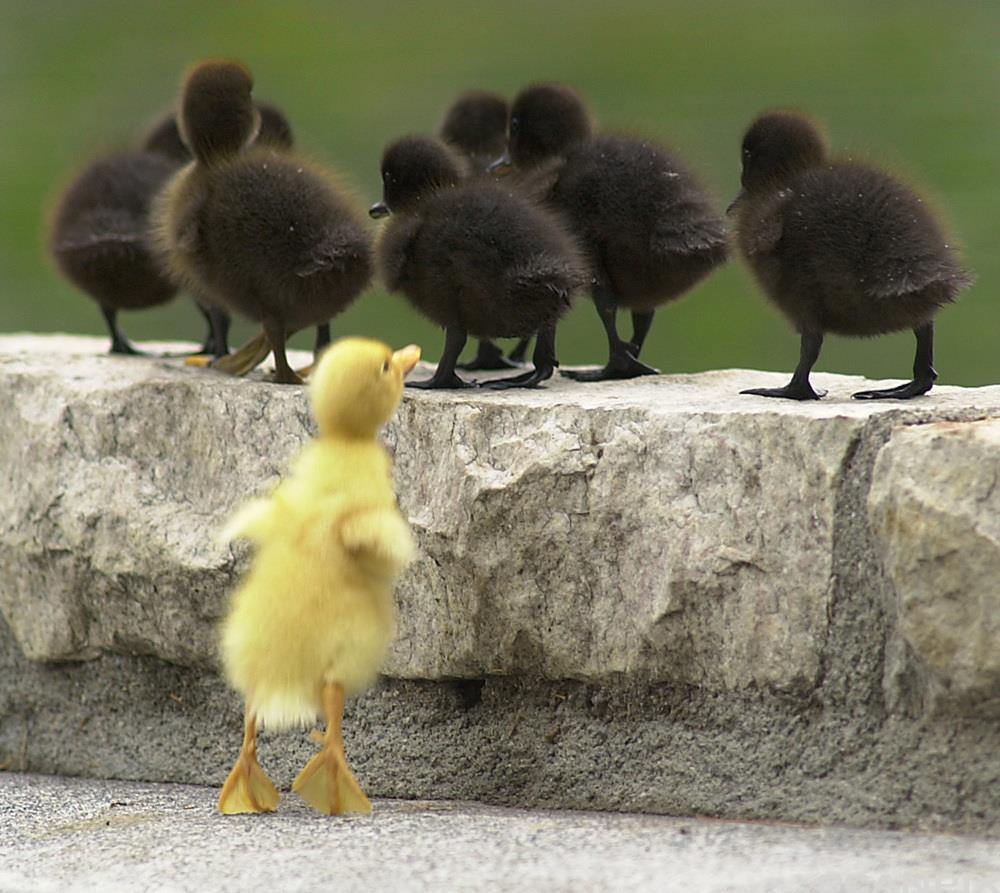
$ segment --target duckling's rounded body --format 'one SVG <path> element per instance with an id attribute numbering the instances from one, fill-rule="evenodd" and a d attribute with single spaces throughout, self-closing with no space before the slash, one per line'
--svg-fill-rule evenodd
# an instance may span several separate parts
<path id="1" fill-rule="evenodd" d="M 222 626 L 221 655 L 227 679 L 246 699 L 246 732 L 242 753 L 221 794 L 219 807 L 224 813 L 271 811 L 279 796 L 255 761 L 257 725 L 279 728 L 308 725 L 325 712 L 329 724 L 323 749 L 300 774 L 293 788 L 322 812 L 370 811 L 370 805 L 347 767 L 340 730 L 344 699 L 372 684 L 395 629 L 392 583 L 414 554 L 412 535 L 398 508 L 392 484 L 391 460 L 376 435 L 400 402 L 404 378 L 420 358 L 415 346 L 394 352 L 379 342 L 353 338 L 335 343 L 323 354 L 311 381 L 310 396 L 320 435 L 301 452 L 286 478 L 268 498 L 250 502 L 234 518 L 222 536 L 250 538 L 257 546 L 251 568 L 232 598 L 229 613 Z"/>
<path id="2" fill-rule="evenodd" d="M 522 188 L 538 193 L 565 220 L 584 251 L 594 278 L 594 300 L 610 341 L 608 366 L 598 372 L 570 373 L 579 380 L 626 378 L 657 371 L 637 360 L 657 308 L 685 294 L 727 258 L 727 237 L 723 218 L 686 164 L 673 152 L 655 142 L 622 135 L 594 135 L 588 110 L 574 90 L 558 85 L 539 85 L 522 90 L 511 107 L 509 158 L 517 166 Z M 635 331 L 629 343 L 619 339 L 614 318 L 619 307 L 631 310 Z"/>
<path id="3" fill-rule="evenodd" d="M 380 238 L 377 251 L 381 275 L 388 289 L 401 292 L 419 312 L 446 329 L 446 349 L 433 380 L 413 386 L 460 387 L 465 385 L 454 372 L 455 361 L 469 334 L 480 338 L 525 337 L 541 330 L 551 333 L 587 274 L 574 242 L 554 216 L 484 179 L 461 182 L 457 165 L 442 144 L 430 139 L 410 138 L 394 143 L 382 159 L 387 201 L 375 208 L 389 208 L 394 215 Z M 551 375 L 556 361 L 552 334 L 546 336 L 534 373 L 507 382 L 532 387 Z"/>
<path id="4" fill-rule="evenodd" d="M 566 152 L 565 163 L 551 193 L 550 203 L 564 214 L 588 255 L 599 285 L 614 294 L 618 306 L 637 311 L 650 311 L 683 295 L 726 258 L 726 235 L 722 219 L 685 164 L 675 154 L 653 142 L 622 136 L 602 135 L 578 144 Z"/>
<path id="5" fill-rule="evenodd" d="M 349 697 L 366 689 L 374 680 L 394 631 L 395 617 L 392 586 L 397 568 L 391 563 L 370 568 L 358 560 L 341 537 L 333 535 L 359 510 L 397 512 L 389 456 L 378 441 L 356 442 L 321 439 L 308 444 L 291 468 L 289 476 L 271 496 L 269 507 L 240 531 L 260 542 L 250 571 L 233 597 L 229 616 L 223 627 L 221 646 L 226 675 L 233 687 L 245 694 L 249 708 L 264 726 L 277 729 L 310 725 L 322 712 L 322 691 L 327 681 L 339 682 Z"/>
<path id="6" fill-rule="evenodd" d="M 506 148 L 509 105 L 505 98 L 493 92 L 481 90 L 469 90 L 459 94 L 446 110 L 439 132 L 440 138 L 464 158 L 468 166 L 468 177 L 490 177 L 488 167 Z M 469 371 L 515 368 L 523 362 L 531 339 L 522 337 L 511 353 L 509 359 L 505 358 L 501 349 L 489 339 L 480 339 L 476 356 L 469 362 L 458 364 L 457 368 Z"/>
<path id="7" fill-rule="evenodd" d="M 380 244 L 380 259 L 391 289 L 401 291 L 417 310 L 443 328 L 459 327 L 476 337 L 517 337 L 533 332 L 559 318 L 568 308 L 569 295 L 577 283 L 572 264 L 574 246 L 561 230 L 549 225 L 549 220 L 492 183 L 461 184 L 425 201 L 418 212 L 419 228 L 413 233 L 404 218 L 396 227 L 391 222 Z"/>
<path id="8" fill-rule="evenodd" d="M 230 360 L 222 360 L 229 354 L 228 335 L 231 322 L 231 310 L 211 291 L 201 289 L 195 279 L 189 277 L 185 284 L 195 295 L 196 304 L 209 323 L 210 335 L 202 349 L 202 354 L 208 354 L 215 358 L 217 366 L 230 361 L 238 368 L 244 367 L 243 350 Z M 255 106 L 260 117 L 260 126 L 254 141 L 254 146 L 280 151 L 292 150 L 294 140 L 291 124 L 282 110 L 275 104 L 255 100 Z M 176 154 L 175 133 L 185 163 L 192 159 L 191 153 L 181 139 L 178 128 L 175 124 L 171 131 L 159 133 L 156 129 L 149 136 L 169 154 Z M 329 342 L 329 327 L 324 323 L 318 330 L 317 349 Z M 161 257 L 159 262 L 169 268 L 169 260 Z"/>
<path id="9" fill-rule="evenodd" d="M 828 160 L 823 140 L 808 120 L 790 113 L 772 113 L 753 123 L 744 142 L 744 190 L 735 203 L 738 246 L 766 294 L 783 312 L 803 337 L 802 358 L 808 368 L 816 361 L 825 332 L 863 338 L 911 328 L 918 337 L 918 354 L 912 382 L 899 388 L 858 393 L 858 398 L 912 397 L 929 390 L 936 375 L 931 364 L 933 320 L 940 308 L 953 300 L 972 281 L 927 204 L 912 189 L 889 174 L 864 164 Z M 801 365 L 792 383 L 781 389 L 754 389 L 746 393 L 802 399 L 818 398 L 808 382 L 808 369 Z"/>
<path id="10" fill-rule="evenodd" d="M 325 321 L 339 313 L 365 289 L 371 277 L 371 238 L 358 207 L 323 170 L 302 160 L 268 148 L 251 148 L 209 166 L 194 165 L 185 170 L 164 196 L 170 216 L 165 237 L 171 243 L 171 265 L 185 278 L 204 285 L 207 292 L 227 310 L 259 323 L 279 322 L 286 334 Z"/>
<path id="11" fill-rule="evenodd" d="M 182 131 L 196 161 L 182 171 L 160 195 L 154 212 L 158 242 L 174 276 L 226 309 L 262 324 L 269 348 L 274 351 L 278 382 L 298 382 L 284 355 L 287 336 L 304 327 L 324 324 L 348 306 L 366 287 L 372 275 L 371 237 L 359 206 L 330 172 L 284 151 L 266 147 L 248 147 L 260 120 L 249 95 L 253 84 L 248 71 L 233 63 L 205 63 L 194 70 L 185 83 L 180 112 Z"/>
<path id="12" fill-rule="evenodd" d="M 138 353 L 117 325 L 117 311 L 149 308 L 165 303 L 175 296 L 177 288 L 159 267 L 151 248 L 149 226 L 149 212 L 154 197 L 177 169 L 179 163 L 164 153 L 144 149 L 105 156 L 90 164 L 72 183 L 63 195 L 52 218 L 49 245 L 52 256 L 60 272 L 100 306 L 112 338 L 111 353 Z"/>

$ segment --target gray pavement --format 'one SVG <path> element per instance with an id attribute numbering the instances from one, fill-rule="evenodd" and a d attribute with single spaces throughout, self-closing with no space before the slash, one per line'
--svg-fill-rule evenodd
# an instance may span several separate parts
<path id="1" fill-rule="evenodd" d="M 266 816 L 222 817 L 215 812 L 216 790 L 202 787 L 75 779 L 0 773 L 0 891 L 137 890 L 204 891 L 270 890 L 395 891 L 589 891 L 612 890 L 663 891 L 991 891 L 1000 891 L 1000 839 L 727 822 L 642 815 L 514 810 L 457 802 L 376 801 L 373 817 L 326 818 L 313 813 L 293 794 L 286 794 L 278 813 Z"/>

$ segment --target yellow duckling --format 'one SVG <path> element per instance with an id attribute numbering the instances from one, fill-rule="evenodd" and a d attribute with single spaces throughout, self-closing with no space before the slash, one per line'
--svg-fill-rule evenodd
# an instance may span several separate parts
<path id="1" fill-rule="evenodd" d="M 371 811 L 371 805 L 347 765 L 341 730 L 345 697 L 359 693 L 372 684 L 394 632 L 395 614 L 392 582 L 415 554 L 410 528 L 397 507 L 391 476 L 391 459 L 376 437 L 401 402 L 404 378 L 420 359 L 420 348 L 413 344 L 395 352 L 380 342 L 350 337 L 336 342 L 323 354 L 310 383 L 310 400 L 320 433 L 295 460 L 290 474 L 267 498 L 254 500 L 237 513 L 223 533 L 223 539 L 248 538 L 258 546 L 252 567 L 234 597 L 222 628 L 221 653 L 227 678 L 245 697 L 245 733 L 241 753 L 222 790 L 218 807 L 225 814 L 274 811 L 280 794 L 256 761 L 257 724 L 278 729 L 312 724 L 322 711 L 328 723 L 321 750 L 304 768 L 292 786 L 312 807 L 326 814 Z"/>

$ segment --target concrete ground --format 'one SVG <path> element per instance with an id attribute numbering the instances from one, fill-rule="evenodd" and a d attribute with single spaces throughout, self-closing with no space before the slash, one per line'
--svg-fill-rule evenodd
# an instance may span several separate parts
<path id="1" fill-rule="evenodd" d="M 10 773 L 0 775 L 0 891 L 108 890 L 233 891 L 241 890 L 432 891 L 514 890 L 523 891 L 683 890 L 688 891 L 995 891 L 1000 889 L 1000 842 L 988 838 L 820 828 L 623 814 L 526 811 L 452 802 L 377 801 L 372 817 L 325 818 L 310 811 L 295 795 L 286 795 L 276 815 L 223 818 L 215 812 L 216 790 L 201 787 L 71 779 Z"/>

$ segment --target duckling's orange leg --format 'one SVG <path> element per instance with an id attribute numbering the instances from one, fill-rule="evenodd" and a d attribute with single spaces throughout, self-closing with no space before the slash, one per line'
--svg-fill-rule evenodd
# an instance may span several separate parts
<path id="1" fill-rule="evenodd" d="M 258 764 L 256 754 L 256 718 L 247 706 L 245 717 L 245 732 L 240 756 L 223 786 L 219 800 L 219 811 L 225 814 L 272 812 L 276 809 L 280 798 L 280 794 Z"/>
<path id="2" fill-rule="evenodd" d="M 327 724 L 322 750 L 312 758 L 293 783 L 293 789 L 315 809 L 329 815 L 348 813 L 370 814 L 372 810 L 371 804 L 354 777 L 347 763 L 342 736 L 342 720 L 345 697 L 344 688 L 336 683 L 328 683 L 324 686 L 323 701 Z"/>

